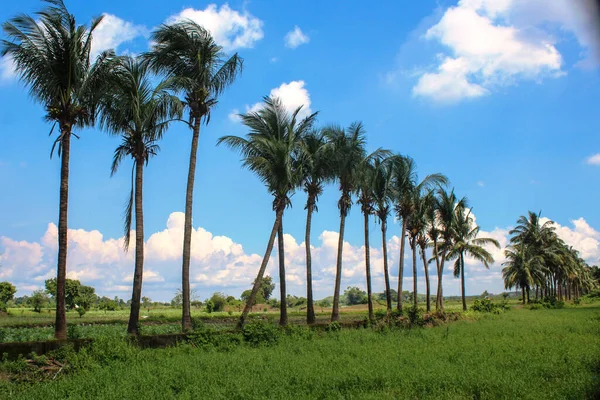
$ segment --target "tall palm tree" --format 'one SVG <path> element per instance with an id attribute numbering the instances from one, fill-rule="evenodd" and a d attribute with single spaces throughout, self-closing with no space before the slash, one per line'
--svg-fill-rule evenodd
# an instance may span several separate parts
<path id="1" fill-rule="evenodd" d="M 59 208 L 57 280 L 55 334 L 56 339 L 67 339 L 66 323 L 65 292 L 68 233 L 68 200 L 69 178 L 70 144 L 74 129 L 93 125 L 97 100 L 105 87 L 105 77 L 109 72 L 112 52 L 103 52 L 93 63 L 90 59 L 93 32 L 102 21 L 102 17 L 93 19 L 89 26 L 77 24 L 74 16 L 69 13 L 62 0 L 44 0 L 48 7 L 35 14 L 35 18 L 28 15 L 19 15 L 1 25 L 7 39 L 2 40 L 0 47 L 0 55 L 10 57 L 13 61 L 19 78 L 30 90 L 30 95 L 46 109 L 45 119 L 53 123 L 52 133 L 57 125 L 59 134 L 52 149 L 57 146 L 61 162 Z"/>
<path id="2" fill-rule="evenodd" d="M 499 249 L 500 245 L 496 239 L 478 237 L 480 227 L 474 224 L 473 218 L 471 216 L 471 209 L 467 210 L 463 203 L 456 208 L 456 224 L 455 224 L 451 247 L 446 257 L 449 260 L 456 259 L 454 266 L 454 276 L 461 278 L 461 294 L 463 311 L 467 311 L 466 299 L 465 276 L 465 256 L 469 256 L 482 263 L 488 270 L 490 265 L 494 262 L 493 256 L 483 247 L 487 245 L 492 245 Z"/>
<path id="3" fill-rule="evenodd" d="M 398 161 L 393 164 L 393 178 L 392 182 L 395 210 L 398 218 L 401 222 L 401 229 L 399 267 L 398 292 L 397 310 L 402 311 L 402 298 L 404 266 L 404 259 L 405 241 L 407 230 L 407 220 L 411 214 L 413 209 L 413 195 L 417 193 L 447 184 L 449 180 L 444 175 L 437 173 L 428 175 L 419 183 L 417 183 L 417 177 L 416 164 L 413 159 L 407 156 L 399 156 Z M 416 298 L 416 289 L 415 291 L 415 300 Z"/>
<path id="4" fill-rule="evenodd" d="M 450 251 L 453 238 L 457 215 L 456 211 L 457 207 L 467 207 L 467 198 L 465 197 L 458 199 L 455 194 L 453 189 L 449 192 L 441 187 L 437 192 L 435 207 L 437 211 L 437 222 L 439 229 L 440 242 L 434 241 L 434 255 L 439 258 L 439 262 L 437 272 L 438 277 L 436 301 L 436 310 L 444 310 L 443 297 L 443 285 L 442 281 L 445 262 L 449 251 Z"/>
<path id="5" fill-rule="evenodd" d="M 545 269 L 543 257 L 530 249 L 523 243 L 517 243 L 508 246 L 505 251 L 506 262 L 502 264 L 504 267 L 502 273 L 506 289 L 511 289 L 515 287 L 522 290 L 522 301 L 524 305 L 526 301 L 526 291 L 528 294 L 530 289 L 537 281 L 544 279 L 545 273 Z"/>
<path id="6" fill-rule="evenodd" d="M 314 301 L 312 287 L 312 268 L 311 245 L 311 228 L 313 212 L 318 211 L 317 203 L 318 197 L 322 194 L 324 185 L 326 182 L 332 179 L 330 157 L 331 155 L 330 148 L 322 131 L 313 131 L 302 137 L 301 150 L 302 185 L 304 190 L 307 194 L 307 202 L 305 207 L 307 214 L 305 236 L 306 260 L 307 288 L 307 323 L 311 324 L 315 322 Z"/>
<path id="7" fill-rule="evenodd" d="M 375 321 L 372 298 L 372 282 L 371 277 L 370 254 L 369 229 L 369 216 L 374 213 L 374 195 L 373 186 L 375 174 L 375 164 L 371 161 L 365 160 L 361 165 L 357 175 L 357 190 L 358 202 L 361 206 L 361 211 L 363 215 L 364 223 L 365 268 L 366 272 L 368 315 L 369 321 Z"/>
<path id="8" fill-rule="evenodd" d="M 358 183 L 358 179 L 362 164 L 378 156 L 382 152 L 379 149 L 367 157 L 366 150 L 366 138 L 363 125 L 359 122 L 355 122 L 345 129 L 334 126 L 325 128 L 324 132 L 332 147 L 332 169 L 338 183 L 340 192 L 340 198 L 338 202 L 338 208 L 340 212 L 340 225 L 338 243 L 334 295 L 332 309 L 331 321 L 337 321 L 339 317 L 339 303 L 341 283 L 343 242 L 346 218 L 351 208 L 352 202 L 352 195 L 356 190 Z"/>
<path id="9" fill-rule="evenodd" d="M 431 312 L 431 293 L 429 273 L 428 267 L 429 263 L 426 256 L 426 250 L 430 244 L 430 239 L 429 235 L 431 227 L 430 222 L 431 210 L 434 209 L 434 192 L 431 190 L 419 197 L 419 203 L 416 209 L 416 213 L 419 217 L 418 227 L 415 239 L 416 245 L 419 245 L 420 254 L 423 264 L 426 287 L 426 308 L 427 312 Z"/>
<path id="10" fill-rule="evenodd" d="M 167 25 L 162 25 L 152 33 L 153 48 L 144 56 L 155 71 L 165 74 L 171 80 L 172 87 L 178 92 L 183 94 L 184 103 L 190 116 L 188 124 L 192 130 L 192 137 L 186 193 L 182 267 L 182 288 L 183 296 L 182 327 L 184 331 L 191 329 L 189 267 L 190 269 L 193 199 L 193 195 L 197 152 L 201 123 L 209 123 L 211 110 L 217 103 L 219 97 L 241 72 L 243 61 L 237 53 L 228 58 L 221 47 L 214 40 L 209 32 L 201 26 L 190 20 Z"/>
<path id="11" fill-rule="evenodd" d="M 110 133 L 121 135 L 122 142 L 115 151 L 110 175 L 115 174 L 123 159 L 129 156 L 133 159 L 132 176 L 132 185 L 128 202 L 126 207 L 124 227 L 124 246 L 127 251 L 129 247 L 134 208 L 135 210 L 135 264 L 132 299 L 128 331 L 132 335 L 137 335 L 142 287 L 144 255 L 143 194 L 143 171 L 150 158 L 156 155 L 159 149 L 158 142 L 168 127 L 170 120 L 181 117 L 182 106 L 178 99 L 167 92 L 167 83 L 164 82 L 153 88 L 147 65 L 131 57 L 122 57 L 110 80 L 112 90 L 103 97 L 100 107 L 101 115 L 100 120 L 102 127 Z"/>
<path id="12" fill-rule="evenodd" d="M 398 161 L 396 156 L 391 156 L 381 160 L 377 159 L 374 161 L 375 173 L 373 184 L 374 212 L 381 224 L 382 246 L 383 261 L 386 302 L 386 306 L 388 314 L 392 312 L 392 303 L 387 250 L 387 220 L 391 212 L 391 203 L 393 196 L 392 188 L 393 168 L 394 163 Z"/>
<path id="13" fill-rule="evenodd" d="M 260 288 L 263 276 L 272 251 L 276 233 L 280 233 L 279 249 L 280 253 L 280 282 L 284 283 L 281 294 L 280 319 L 281 326 L 287 324 L 287 316 L 285 286 L 285 272 L 282 260 L 283 250 L 282 236 L 280 228 L 285 208 L 291 205 L 290 196 L 301 181 L 302 177 L 299 159 L 302 138 L 311 130 L 316 118 L 316 112 L 300 121 L 296 118 L 303 107 L 299 107 L 290 115 L 280 101 L 276 99 L 265 97 L 263 108 L 256 112 L 250 112 L 240 116 L 243 124 L 248 127 L 250 131 L 245 138 L 234 136 L 224 136 L 219 139 L 218 144 L 224 144 L 233 149 L 239 151 L 242 157 L 243 166 L 256 174 L 265 185 L 267 189 L 273 196 L 273 209 L 276 215 L 266 251 L 251 292 L 239 321 L 239 327 L 243 326 L 252 305 Z"/>

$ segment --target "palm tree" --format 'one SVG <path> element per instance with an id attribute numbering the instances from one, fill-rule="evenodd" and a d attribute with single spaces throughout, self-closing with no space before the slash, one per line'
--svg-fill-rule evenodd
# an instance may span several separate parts
<path id="1" fill-rule="evenodd" d="M 429 262 L 426 257 L 426 250 L 429 246 L 430 242 L 429 235 L 429 230 L 431 229 L 430 220 L 431 210 L 434 209 L 434 192 L 430 190 L 426 193 L 418 198 L 418 204 L 415 209 L 415 213 L 418 217 L 416 227 L 415 244 L 419 246 L 420 254 L 423 264 L 426 287 L 426 308 L 427 312 L 431 312 L 431 296 L 430 281 L 428 267 Z M 416 263 L 416 257 L 414 257 L 415 261 Z"/>
<path id="2" fill-rule="evenodd" d="M 456 212 L 457 207 L 467 207 L 467 201 L 466 196 L 458 200 L 453 190 L 449 192 L 441 188 L 437 190 L 436 202 L 434 206 L 437 211 L 437 224 L 439 227 L 438 232 L 441 239 L 440 242 L 434 241 L 434 254 L 436 258 L 440 258 L 437 271 L 438 276 L 436 302 L 436 310 L 444 310 L 443 297 L 443 285 L 442 281 L 445 262 L 447 258 L 447 255 L 451 248 L 456 222 L 457 213 Z"/>
<path id="3" fill-rule="evenodd" d="M 391 289 L 389 277 L 389 272 L 387 248 L 387 220 L 391 212 L 391 203 L 393 195 L 392 190 L 393 167 L 394 163 L 398 161 L 396 156 L 391 156 L 382 160 L 377 159 L 374 161 L 375 175 L 373 183 L 374 212 L 381 224 L 382 246 L 384 274 L 386 301 L 386 306 L 388 314 L 392 312 L 392 306 Z"/>
<path id="4" fill-rule="evenodd" d="M 183 93 L 184 103 L 188 110 L 189 116 L 188 124 L 192 130 L 192 136 L 186 194 L 182 266 L 183 309 L 182 314 L 182 327 L 184 331 L 191 329 L 189 267 L 190 269 L 193 195 L 197 152 L 201 123 L 209 123 L 211 110 L 217 103 L 219 97 L 241 72 L 243 61 L 237 53 L 228 58 L 221 47 L 214 40 L 208 31 L 191 20 L 187 20 L 169 25 L 162 25 L 152 33 L 153 46 L 151 52 L 144 56 L 155 71 L 166 74 L 171 81 L 172 87 L 178 92 Z"/>
<path id="5" fill-rule="evenodd" d="M 314 301 L 312 287 L 312 277 L 311 236 L 312 213 L 318 211 L 317 202 L 319 197 L 323 191 L 323 187 L 326 182 L 332 179 L 330 163 L 330 148 L 322 131 L 314 131 L 309 133 L 302 138 L 301 154 L 302 182 L 303 189 L 307 194 L 307 202 L 305 207 L 307 214 L 305 235 L 307 288 L 307 324 L 315 323 Z"/>
<path id="6" fill-rule="evenodd" d="M 302 107 L 298 107 L 291 115 L 286 111 L 282 103 L 277 99 L 265 97 L 264 102 L 264 107 L 257 112 L 250 112 L 240 116 L 243 124 L 251 130 L 244 138 L 233 136 L 224 136 L 219 139 L 218 144 L 222 143 L 241 153 L 243 166 L 256 174 L 274 197 L 273 206 L 276 216 L 266 250 L 258 274 L 239 321 L 239 327 L 243 326 L 252 305 L 260 288 L 263 276 L 273 248 L 275 236 L 279 231 L 280 272 L 281 292 L 280 325 L 287 325 L 287 315 L 285 287 L 285 271 L 283 263 L 283 239 L 280 228 L 285 208 L 291 205 L 290 196 L 301 181 L 302 177 L 299 159 L 302 138 L 310 131 L 316 119 L 316 112 L 300 121 L 296 118 Z"/>
<path id="7" fill-rule="evenodd" d="M 490 238 L 482 238 L 478 237 L 480 227 L 474 224 L 473 218 L 471 216 L 471 209 L 467 211 L 464 202 L 456 208 L 456 223 L 454 227 L 451 247 L 446 257 L 449 260 L 456 259 L 454 266 L 454 276 L 461 278 L 461 291 L 463 311 L 467 310 L 466 300 L 465 275 L 465 264 L 464 257 L 467 255 L 482 263 L 488 270 L 490 265 L 494 262 L 493 256 L 483 247 L 487 245 L 493 245 L 499 249 L 500 245 L 496 239 Z"/>
<path id="8" fill-rule="evenodd" d="M 58 145 L 58 153 L 61 159 L 58 236 L 57 285 L 55 335 L 56 339 L 66 339 L 67 335 L 66 325 L 65 292 L 67 254 L 70 141 L 74 129 L 93 125 L 97 100 L 102 94 L 110 67 L 111 52 L 104 52 L 93 63 L 90 59 L 92 35 L 103 17 L 93 19 L 89 26 L 77 25 L 75 17 L 69 13 L 62 0 L 43 0 L 49 6 L 36 14 L 36 18 L 26 15 L 20 15 L 1 25 L 7 38 L 1 42 L 0 55 L 12 58 L 19 78 L 30 90 L 30 95 L 46 109 L 46 120 L 52 122 L 58 129 L 59 134 L 52 149 Z"/>
<path id="9" fill-rule="evenodd" d="M 147 65 L 131 57 L 122 57 L 110 81 L 112 90 L 103 97 L 100 107 L 102 127 L 110 133 L 121 135 L 122 142 L 115 151 L 110 175 L 115 174 L 123 159 L 128 156 L 133 159 L 131 190 L 125 213 L 124 234 L 124 246 L 127 251 L 129 247 L 134 207 L 135 209 L 135 264 L 132 299 L 128 331 L 132 335 L 137 335 L 142 287 L 144 255 L 143 196 L 143 169 L 151 157 L 156 155 L 159 149 L 157 142 L 166 130 L 170 120 L 181 117 L 182 106 L 178 99 L 166 91 L 167 82 L 159 83 L 157 87 L 153 87 Z"/>
<path id="10" fill-rule="evenodd" d="M 373 322 L 375 320 L 374 315 L 372 297 L 372 285 L 371 278 L 370 255 L 369 230 L 369 215 L 374 214 L 374 195 L 373 186 L 375 174 L 375 164 L 371 161 L 366 160 L 360 163 L 360 168 L 357 174 L 357 190 L 358 202 L 361 206 L 361 211 L 363 215 L 364 223 L 365 260 L 368 312 L 369 321 Z"/>
<path id="11" fill-rule="evenodd" d="M 515 287 L 522 290 L 522 301 L 524 305 L 526 301 L 526 290 L 529 294 L 530 289 L 535 283 L 541 279 L 543 280 L 545 275 L 545 270 L 543 257 L 530 249 L 523 243 L 516 243 L 508 246 L 505 251 L 506 262 L 502 264 L 504 266 L 502 273 L 506 289 L 511 289 Z"/>
<path id="12" fill-rule="evenodd" d="M 365 132 L 362 123 L 354 122 L 346 129 L 334 126 L 325 128 L 325 134 L 332 147 L 332 169 L 338 183 L 340 192 L 340 198 L 338 202 L 338 208 L 340 212 L 340 226 L 338 242 L 335 285 L 331 321 L 337 321 L 339 317 L 339 303 L 341 283 L 342 265 L 343 243 L 345 224 L 345 220 L 350 210 L 352 203 L 352 195 L 356 190 L 362 163 L 370 160 L 379 154 L 379 150 L 367 157 L 365 148 L 366 144 Z"/>
<path id="13" fill-rule="evenodd" d="M 426 176 L 421 182 L 417 184 L 417 177 L 416 164 L 413 159 L 407 156 L 399 156 L 397 160 L 393 165 L 393 178 L 392 182 L 394 202 L 396 213 L 401 222 L 400 256 L 399 263 L 398 296 L 397 309 L 402 312 L 402 292 L 404 268 L 404 257 L 405 241 L 407 230 L 407 221 L 413 210 L 415 193 L 419 193 L 448 183 L 448 179 L 444 175 L 437 173 Z M 414 284 L 415 295 L 413 300 L 416 301 L 416 278 Z"/>

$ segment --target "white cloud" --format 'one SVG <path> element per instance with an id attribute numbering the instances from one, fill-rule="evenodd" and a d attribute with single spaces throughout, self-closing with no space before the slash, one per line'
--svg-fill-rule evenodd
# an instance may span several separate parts
<path id="1" fill-rule="evenodd" d="M 228 115 L 229 120 L 232 122 L 239 122 L 240 120 L 239 114 L 239 110 L 237 109 L 233 109 Z"/>
<path id="2" fill-rule="evenodd" d="M 557 40 L 551 28 L 557 26 L 561 31 L 573 34 L 583 49 L 586 63 L 596 58 L 598 28 L 592 15 L 593 0 L 531 0 L 526 2 L 514 0 L 460 0 L 456 6 L 447 9 L 437 24 L 428 29 L 424 36 L 427 40 L 435 40 L 447 47 L 452 55 L 442 56 L 436 71 L 423 73 L 413 89 L 413 95 L 428 97 L 440 102 L 454 102 L 462 99 L 479 97 L 491 92 L 495 87 L 514 83 L 520 79 L 539 81 L 547 77 L 556 77 L 564 74 L 562 57 L 556 47 Z"/>
<path id="3" fill-rule="evenodd" d="M 217 236 L 199 227 L 192 231 L 191 282 L 202 299 L 217 291 L 237 296 L 252 284 L 263 256 L 245 252 L 242 245 L 225 236 Z M 98 231 L 71 229 L 69 235 L 68 276 L 95 287 L 99 294 L 129 298 L 134 264 L 134 248 L 127 253 L 122 250 L 122 238 L 106 238 Z M 51 223 L 39 242 L 18 241 L 0 236 L 0 280 L 8 280 L 14 283 L 22 295 L 44 285 L 44 280 L 55 276 L 57 241 L 57 226 Z M 144 294 L 156 300 L 170 300 L 181 284 L 181 258 L 184 215 L 178 211 L 169 216 L 165 229 L 150 235 L 145 243 Z M 335 272 L 338 232 L 322 231 L 312 247 L 314 289 L 316 298 L 332 295 Z M 600 257 L 600 233 L 583 219 L 572 220 L 572 227 L 555 224 L 557 233 L 570 245 L 577 249 L 588 263 L 597 264 Z M 504 291 L 500 265 L 504 260 L 503 250 L 490 246 L 489 250 L 496 260 L 489 271 L 472 259 L 466 258 L 467 292 L 474 294 L 487 290 L 494 293 Z M 289 294 L 305 295 L 305 244 L 285 233 L 286 275 Z M 342 290 L 349 286 L 365 287 L 364 245 L 344 241 Z M 371 241 L 371 263 L 374 292 L 382 292 L 384 287 L 383 262 L 380 240 Z M 397 288 L 399 241 L 398 235 L 392 235 L 388 242 L 388 250 L 391 286 Z M 444 294 L 455 295 L 460 293 L 459 281 L 452 277 L 453 261 L 445 265 Z M 412 253 L 407 245 L 405 256 L 404 287 L 412 291 Z M 504 248 L 508 243 L 508 229 L 497 228 L 489 232 L 482 231 L 479 236 L 496 238 Z M 278 282 L 277 249 L 276 245 L 266 271 Z M 418 289 L 423 294 L 425 287 L 422 260 L 417 255 Z M 434 263 L 429 268 L 433 294 L 437 283 Z M 388 234 L 396 233 L 391 228 Z"/>
<path id="4" fill-rule="evenodd" d="M 295 26 L 293 30 L 287 33 L 284 38 L 285 43 L 286 47 L 294 49 L 303 44 L 306 44 L 310 42 L 310 38 L 305 34 L 302 31 L 298 26 Z"/>
<path id="5" fill-rule="evenodd" d="M 114 15 L 105 13 L 101 22 L 93 33 L 92 52 L 92 58 L 103 51 L 110 49 L 116 49 L 122 44 L 132 40 L 140 36 L 148 36 L 148 29 L 141 25 L 136 25 L 130 22 L 124 20 Z"/>
<path id="6" fill-rule="evenodd" d="M 483 181 L 478 181 L 477 184 L 479 187 L 484 187 L 485 185 Z"/>
<path id="7" fill-rule="evenodd" d="M 598 153 L 591 156 L 586 159 L 586 163 L 590 165 L 600 165 L 600 153 Z"/>
<path id="8" fill-rule="evenodd" d="M 0 58 L 0 83 L 3 82 L 12 80 L 16 76 L 16 72 L 13 60 L 9 55 L 4 57 Z"/>
<path id="9" fill-rule="evenodd" d="M 278 87 L 271 90 L 269 95 L 274 98 L 279 98 L 286 108 L 288 112 L 294 112 L 298 107 L 303 106 L 298 115 L 300 118 L 304 118 L 313 113 L 310 107 L 311 103 L 310 95 L 308 91 L 305 87 L 305 83 L 302 79 L 298 81 L 292 81 L 288 83 L 283 83 Z M 251 112 L 255 112 L 261 109 L 263 102 L 259 103 L 256 103 L 251 106 L 246 105 L 246 113 Z M 233 121 L 239 121 L 239 117 L 237 117 L 238 110 L 234 109 L 229 115 L 229 119 Z"/>
<path id="10" fill-rule="evenodd" d="M 203 10 L 198 10 L 191 8 L 186 8 L 178 14 L 170 17 L 166 22 L 169 23 L 189 19 L 201 25 L 211 33 L 217 43 L 224 47 L 226 51 L 235 50 L 241 48 L 252 48 L 256 42 L 262 39 L 264 35 L 262 30 L 263 22 L 246 11 L 241 13 L 232 9 L 226 3 L 219 8 L 214 4 L 210 4 Z"/>

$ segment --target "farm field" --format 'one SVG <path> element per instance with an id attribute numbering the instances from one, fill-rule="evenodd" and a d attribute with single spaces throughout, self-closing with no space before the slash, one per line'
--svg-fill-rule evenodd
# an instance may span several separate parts
<path id="1" fill-rule="evenodd" d="M 91 347 L 78 353 L 63 351 L 65 369 L 52 380 L 32 383 L 3 380 L 0 384 L 0 398 L 21 399 L 53 398 L 102 399 L 141 398 L 151 399 L 198 398 L 425 398 L 469 399 L 473 398 L 574 399 L 596 398 L 600 393 L 600 307 L 595 304 L 556 310 L 516 308 L 498 315 L 468 312 L 463 320 L 431 328 L 393 329 L 344 329 L 334 332 L 314 332 L 304 328 L 289 329 L 287 334 L 272 329 L 256 333 L 254 338 L 264 338 L 257 346 L 245 343 L 241 336 L 232 335 L 213 345 L 197 342 L 166 349 L 138 349 L 115 334 L 102 334 Z M 3 374 L 19 368 L 19 362 L 4 362 Z"/>

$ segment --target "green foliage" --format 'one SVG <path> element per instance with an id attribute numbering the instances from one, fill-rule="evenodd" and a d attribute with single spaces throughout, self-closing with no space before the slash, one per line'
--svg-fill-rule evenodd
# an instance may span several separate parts
<path id="1" fill-rule="evenodd" d="M 212 313 L 214 310 L 214 308 L 215 306 L 213 301 L 209 299 L 208 301 L 207 299 L 205 306 L 206 306 L 206 310 L 208 313 Z"/>
<path id="2" fill-rule="evenodd" d="M 265 303 L 265 299 L 264 299 L 262 291 L 259 290 L 256 295 L 254 301 L 251 305 L 253 306 L 257 304 L 260 304 Z M 250 297 L 252 291 L 253 290 L 250 289 L 243 291 L 241 295 L 241 300 L 245 303 L 247 303 Z M 270 300 L 273 301 L 274 299 Z"/>
<path id="3" fill-rule="evenodd" d="M 13 299 L 14 295 L 17 291 L 15 286 L 10 283 L 11 282 L 0 282 L 0 309 L 3 305 L 4 307 L 5 308 L 1 310 L 5 312 L 6 312 L 6 305 L 9 301 Z"/>
<path id="4" fill-rule="evenodd" d="M 208 309 L 208 302 L 212 303 L 210 312 L 217 312 L 224 311 L 227 304 L 226 295 L 217 292 L 212 295 L 212 296 L 207 302 L 207 311 Z"/>
<path id="5" fill-rule="evenodd" d="M 253 346 L 267 346 L 276 344 L 279 340 L 280 336 L 280 332 L 278 328 L 271 323 L 259 320 L 255 320 L 246 324 L 243 329 L 243 337 L 246 342 Z"/>
<path id="6" fill-rule="evenodd" d="M 348 287 L 344 292 L 344 296 L 348 305 L 366 304 L 368 300 L 366 292 L 361 290 L 357 287 Z"/>
<path id="7" fill-rule="evenodd" d="M 65 286 L 65 303 L 67 310 L 71 310 L 78 306 L 82 307 L 87 311 L 96 302 L 97 298 L 95 294 L 95 290 L 93 287 L 82 285 L 79 280 L 66 279 Z M 45 281 L 46 292 L 54 299 L 56 298 L 57 285 L 56 278 L 52 278 Z"/>
<path id="8" fill-rule="evenodd" d="M 82 333 L 80 328 L 78 325 L 70 324 L 67 327 L 67 338 L 70 339 L 78 339 L 82 337 Z"/>
<path id="9" fill-rule="evenodd" d="M 300 307 L 307 304 L 307 299 L 303 297 L 299 297 L 291 295 L 287 295 L 286 300 L 287 306 L 291 308 L 294 307 Z"/>
<path id="10" fill-rule="evenodd" d="M 99 304 L 99 309 L 105 311 L 116 311 L 118 307 L 118 303 L 115 301 L 105 297 L 104 297 L 100 299 Z"/>
<path id="11" fill-rule="evenodd" d="M 496 303 L 487 297 L 482 299 L 476 299 L 471 307 L 473 311 L 498 314 L 510 308 L 505 300 L 501 303 Z"/>
<path id="12" fill-rule="evenodd" d="M 76 310 L 80 317 L 83 317 L 84 314 L 85 316 L 86 310 L 83 306 L 79 306 L 81 307 L 77 307 Z"/>
<path id="13" fill-rule="evenodd" d="M 423 326 L 425 323 L 423 316 L 424 310 L 420 308 L 413 305 L 407 309 L 407 316 L 411 326 Z"/>
<path id="14" fill-rule="evenodd" d="M 32 308 L 33 308 L 35 312 L 40 313 L 42 309 L 48 302 L 48 297 L 45 292 L 41 290 L 36 290 L 38 291 L 34 291 L 32 295 L 29 299 L 29 303 Z"/>
<path id="15" fill-rule="evenodd" d="M 342 330 L 342 327 L 340 323 L 336 321 L 333 321 L 328 324 L 325 329 L 327 333 L 328 332 L 338 332 Z"/>

